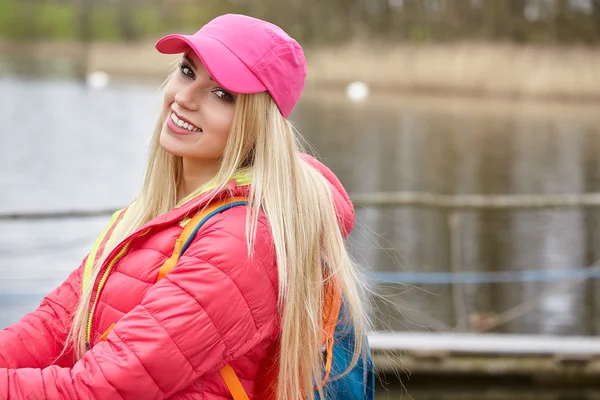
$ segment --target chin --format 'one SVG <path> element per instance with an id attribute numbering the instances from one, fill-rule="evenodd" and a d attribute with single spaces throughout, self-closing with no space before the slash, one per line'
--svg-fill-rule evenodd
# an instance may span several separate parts
<path id="1" fill-rule="evenodd" d="M 186 146 L 184 143 L 179 143 L 179 141 L 166 131 L 165 133 L 166 128 L 163 128 L 159 140 L 160 145 L 166 152 L 176 156 L 184 157 L 189 156 L 189 145 Z"/>

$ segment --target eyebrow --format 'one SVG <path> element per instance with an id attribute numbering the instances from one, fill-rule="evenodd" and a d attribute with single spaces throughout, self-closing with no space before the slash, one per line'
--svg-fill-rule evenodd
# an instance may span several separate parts
<path id="1" fill-rule="evenodd" d="M 193 61 L 189 55 L 185 54 L 184 56 L 184 60 L 190 64 L 196 71 L 197 69 L 197 67 L 194 61 Z"/>
<path id="2" fill-rule="evenodd" d="M 187 62 L 191 65 L 193 69 L 197 71 L 198 69 L 197 65 L 195 63 L 188 54 L 185 54 L 183 58 Z M 209 79 L 214 82 L 215 82 L 213 78 L 209 76 Z"/>

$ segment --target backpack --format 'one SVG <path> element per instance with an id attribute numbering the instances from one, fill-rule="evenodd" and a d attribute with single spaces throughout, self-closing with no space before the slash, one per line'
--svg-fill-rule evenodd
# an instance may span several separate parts
<path id="1" fill-rule="evenodd" d="M 343 301 L 340 292 L 330 285 L 324 289 L 326 302 L 324 313 L 325 317 L 323 338 L 325 363 L 326 367 L 324 382 L 326 382 L 325 393 L 327 399 L 360 400 L 374 400 L 374 369 L 370 350 L 367 341 L 365 350 L 366 359 L 361 356 L 352 370 L 342 377 L 337 377 L 347 370 L 352 359 L 354 346 L 354 333 L 351 324 L 344 323 L 339 317 L 342 313 L 343 307 Z M 161 280 L 175 265 L 179 258 L 187 249 L 200 229 L 212 216 L 236 206 L 244 206 L 248 204 L 246 197 L 234 197 L 215 201 L 188 221 L 179 237 L 176 241 L 172 255 L 161 267 L 158 274 L 157 282 Z M 248 400 L 249 398 L 231 365 L 225 365 L 220 372 L 234 400 Z M 114 324 L 99 338 L 104 341 Z M 314 398 L 321 400 L 316 389 Z"/>

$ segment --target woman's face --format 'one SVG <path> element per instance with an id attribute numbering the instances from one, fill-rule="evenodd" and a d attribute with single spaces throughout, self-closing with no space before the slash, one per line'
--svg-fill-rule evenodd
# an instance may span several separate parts
<path id="1" fill-rule="evenodd" d="M 160 145 L 169 153 L 203 163 L 212 161 L 218 163 L 223 154 L 233 119 L 236 94 L 229 92 L 222 88 L 211 77 L 195 53 L 191 52 L 183 56 L 178 70 L 173 77 L 169 80 L 164 89 L 164 106 L 167 110 L 167 116 L 164 122 L 160 136 Z"/>

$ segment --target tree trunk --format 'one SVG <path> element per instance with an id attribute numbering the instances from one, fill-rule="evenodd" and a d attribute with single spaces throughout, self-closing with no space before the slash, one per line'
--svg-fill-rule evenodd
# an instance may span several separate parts
<path id="1" fill-rule="evenodd" d="M 600 0 L 592 0 L 592 16 L 595 30 L 596 34 L 596 41 L 600 35 Z"/>
<path id="2" fill-rule="evenodd" d="M 117 24 L 121 39 L 125 41 L 132 41 L 137 39 L 137 35 L 136 30 L 134 24 L 134 12 L 136 5 L 134 0 L 120 0 L 119 7 L 118 6 Z"/>

